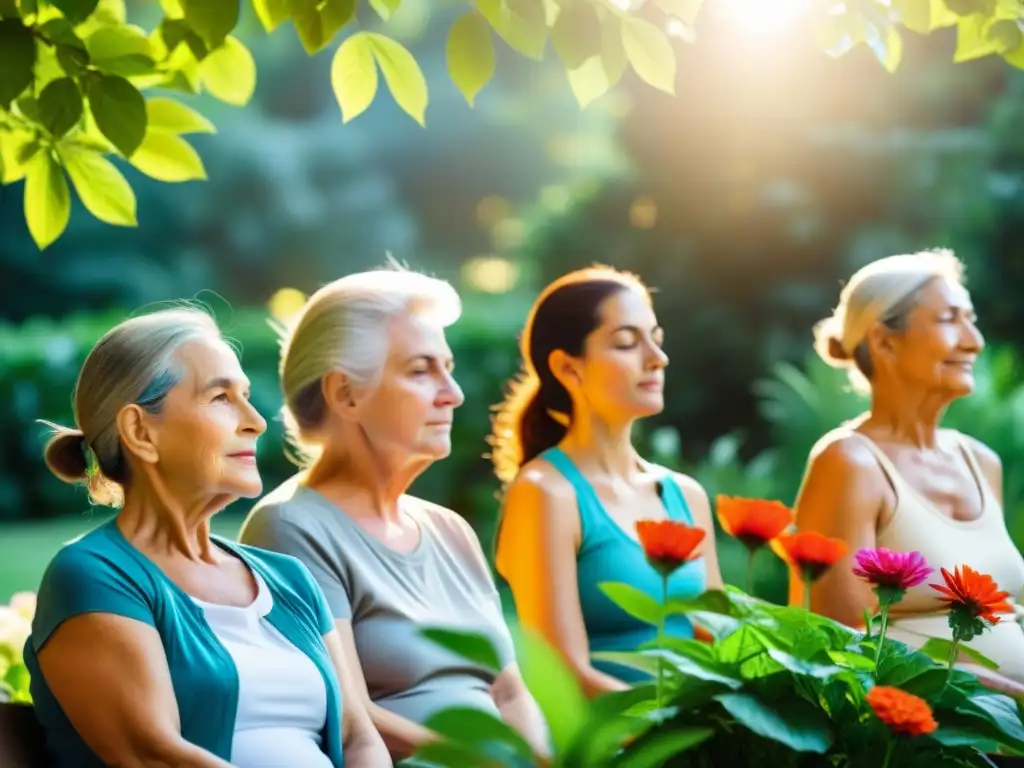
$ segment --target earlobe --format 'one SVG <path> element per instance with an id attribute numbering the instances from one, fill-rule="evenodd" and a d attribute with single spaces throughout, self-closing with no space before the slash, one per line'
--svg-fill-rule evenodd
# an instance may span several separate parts
<path id="1" fill-rule="evenodd" d="M 356 409 L 357 404 L 351 383 L 347 376 L 339 371 L 330 371 L 321 378 L 321 393 L 327 410 L 332 411 L 342 416 L 350 415 Z"/>
<path id="2" fill-rule="evenodd" d="M 158 435 L 153 429 L 147 414 L 142 408 L 135 404 L 131 404 L 122 408 L 117 417 L 116 423 L 120 440 L 125 450 L 145 463 L 156 464 L 159 460 L 159 452 L 157 442 Z"/>
<path id="3" fill-rule="evenodd" d="M 580 383 L 580 378 L 571 358 L 563 350 L 557 349 L 550 353 L 548 360 L 548 366 L 552 373 L 559 382 L 568 389 L 572 386 L 578 386 Z"/>

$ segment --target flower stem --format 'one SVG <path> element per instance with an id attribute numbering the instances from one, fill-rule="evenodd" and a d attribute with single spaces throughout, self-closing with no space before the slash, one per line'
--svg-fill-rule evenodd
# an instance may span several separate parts
<path id="1" fill-rule="evenodd" d="M 948 686 L 951 680 L 952 674 L 958 651 L 959 639 L 954 638 L 954 639 L 950 648 L 948 659 L 948 669 L 945 684 Z"/>
<path id="2" fill-rule="evenodd" d="M 887 627 L 887 622 L 889 610 L 889 605 L 883 603 L 880 607 L 880 612 L 881 618 L 880 627 L 877 644 L 875 663 L 875 676 L 877 681 L 879 669 L 880 659 Z"/>
<path id="3" fill-rule="evenodd" d="M 808 569 L 805 568 L 803 575 L 804 586 L 803 603 L 804 610 L 811 611 L 811 591 L 813 580 Z"/>
<path id="4" fill-rule="evenodd" d="M 888 768 L 894 749 L 896 741 L 895 738 L 890 738 L 887 748 L 882 768 Z"/>
<path id="5" fill-rule="evenodd" d="M 754 596 L 754 559 L 757 549 L 748 549 L 748 557 L 746 577 L 746 590 L 749 595 Z"/>
<path id="6" fill-rule="evenodd" d="M 661 609 L 659 617 L 657 643 L 659 651 L 664 651 L 664 637 L 666 618 L 668 594 L 668 576 L 662 573 L 661 580 L 662 592 Z M 656 705 L 659 710 L 662 705 L 663 658 L 659 653 L 658 660 L 656 691 Z"/>

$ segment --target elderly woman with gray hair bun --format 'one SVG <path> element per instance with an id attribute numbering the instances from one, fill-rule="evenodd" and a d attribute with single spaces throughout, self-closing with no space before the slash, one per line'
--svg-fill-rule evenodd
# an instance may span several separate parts
<path id="1" fill-rule="evenodd" d="M 475 532 L 459 514 L 407 493 L 416 476 L 451 452 L 451 427 L 463 395 L 453 376 L 454 360 L 443 330 L 461 314 L 461 301 L 450 284 L 400 267 L 347 275 L 321 288 L 309 300 L 290 329 L 284 331 L 280 372 L 286 425 L 304 469 L 267 496 L 251 512 L 240 535 L 242 542 L 299 557 L 311 570 L 325 593 L 351 668 L 362 673 L 358 684 L 375 724 L 396 760 L 404 760 L 437 737 L 427 726 L 433 714 L 454 707 L 473 708 L 501 718 L 520 732 L 541 756 L 547 751 L 547 728 L 520 675 L 492 573 Z M 499 669 L 492 670 L 447 652 L 419 633 L 428 624 L 482 633 L 496 649 Z"/>
<path id="2" fill-rule="evenodd" d="M 74 391 L 75 429 L 57 427 L 45 450 L 46 463 L 61 480 L 85 485 L 93 502 L 120 508 L 110 520 L 61 548 L 43 576 L 25 659 L 31 675 L 31 692 L 54 768 L 98 768 L 103 765 L 274 768 L 287 765 L 308 768 L 377 768 L 391 763 L 359 697 L 349 691 L 339 641 L 322 595 L 306 567 L 292 558 L 229 543 L 210 534 L 210 518 L 237 498 L 258 496 L 262 488 L 255 448 L 267 425 L 249 401 L 249 381 L 210 316 L 194 308 L 177 308 L 131 318 L 106 333 L 87 356 Z"/>
<path id="3" fill-rule="evenodd" d="M 1012 609 L 1024 585 L 1024 560 L 1008 534 L 1002 510 L 1002 470 L 999 456 L 976 439 L 940 426 L 945 408 L 956 399 L 969 396 L 975 387 L 973 366 L 984 345 L 970 296 L 963 282 L 963 266 L 951 251 L 939 250 L 883 258 L 858 271 L 841 292 L 838 309 L 816 327 L 816 349 L 827 363 L 848 370 L 855 386 L 871 398 L 868 412 L 825 435 L 813 449 L 796 505 L 797 527 L 846 540 L 850 554 L 812 587 L 811 609 L 854 627 L 863 623 L 863 611 L 872 609 L 876 601 L 869 585 L 852 574 L 850 560 L 859 548 L 885 547 L 895 551 L 921 551 L 936 577 L 910 589 L 890 615 L 888 636 L 918 648 L 930 638 L 952 639 L 945 609 L 929 582 L 941 579 L 937 571 L 965 565 L 992 576 L 1000 588 L 1010 593 Z M 976 674 L 989 687 L 1019 697 L 1024 695 L 1024 631 L 1012 613 L 968 645 L 999 664 L 996 673 L 964 660 L 960 666 Z M 791 579 L 791 601 L 798 605 L 802 598 L 800 579 Z"/>

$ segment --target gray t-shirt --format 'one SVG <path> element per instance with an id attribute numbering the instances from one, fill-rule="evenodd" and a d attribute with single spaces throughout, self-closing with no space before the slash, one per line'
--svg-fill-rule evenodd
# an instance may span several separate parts
<path id="1" fill-rule="evenodd" d="M 358 655 L 372 701 L 421 725 L 435 712 L 454 706 L 467 706 L 498 714 L 489 690 L 497 674 L 465 660 L 419 635 L 420 628 L 431 626 L 477 631 L 488 637 L 496 649 L 502 668 L 514 660 L 514 651 L 494 581 L 476 535 L 468 524 L 452 511 L 418 500 L 404 507 L 420 525 L 421 541 L 412 553 L 400 554 L 373 537 L 328 499 L 292 478 L 262 499 L 249 514 L 239 534 L 243 543 L 297 557 L 309 568 L 322 589 L 335 619 L 351 621 Z"/>

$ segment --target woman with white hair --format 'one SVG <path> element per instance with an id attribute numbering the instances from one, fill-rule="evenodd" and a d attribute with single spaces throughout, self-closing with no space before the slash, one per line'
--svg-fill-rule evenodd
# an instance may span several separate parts
<path id="1" fill-rule="evenodd" d="M 475 532 L 457 513 L 406 494 L 413 480 L 435 461 L 450 455 L 453 416 L 464 397 L 452 375 L 453 359 L 443 331 L 461 314 L 461 301 L 449 283 L 400 268 L 350 274 L 323 287 L 311 297 L 283 340 L 280 375 L 290 439 L 303 457 L 304 469 L 262 500 L 251 512 L 239 536 L 247 543 L 296 556 L 310 568 L 325 593 L 352 669 L 361 671 L 359 685 L 376 726 L 395 759 L 404 759 L 437 736 L 425 725 L 436 712 L 454 707 L 470 707 L 501 717 L 520 732 L 539 754 L 545 752 L 546 728 L 518 670 L 493 577 Z M 492 670 L 450 654 L 419 633 L 427 625 L 482 633 L 497 650 L 500 669 Z"/>
<path id="2" fill-rule="evenodd" d="M 962 263 L 951 252 L 943 250 L 887 257 L 857 271 L 841 293 L 838 309 L 815 328 L 817 350 L 826 362 L 849 370 L 854 384 L 871 397 L 868 412 L 824 436 L 814 447 L 796 505 L 797 527 L 844 539 L 850 554 L 816 583 L 811 594 L 812 609 L 851 626 L 863 625 L 863 615 L 877 604 L 870 587 L 851 572 L 851 557 L 861 548 L 885 547 L 895 551 L 920 551 L 937 575 L 910 590 L 890 615 L 888 636 L 918 648 L 930 638 L 952 639 L 945 609 L 929 582 L 942 581 L 937 571 L 965 565 L 992 576 L 1000 589 L 1010 593 L 1012 608 L 1024 585 L 1024 560 L 1009 536 L 1002 511 L 1002 468 L 997 454 L 977 440 L 939 425 L 948 404 L 974 391 L 973 366 L 984 345 L 964 279 Z M 961 666 L 976 674 L 987 686 L 1018 696 L 1024 695 L 1024 631 L 1011 613 L 968 645 L 1001 665 L 996 673 L 966 661 Z M 791 578 L 791 602 L 801 602 L 801 579 Z"/>
<path id="3" fill-rule="evenodd" d="M 249 383 L 232 348 L 223 339 L 211 317 L 198 309 L 176 308 L 128 319 L 105 334 L 86 358 L 75 389 L 76 429 L 58 428 L 45 450 L 46 464 L 62 481 L 85 484 L 93 502 L 120 508 L 112 519 L 61 549 L 45 571 L 25 655 L 34 702 L 54 768 L 160 765 L 200 768 L 268 768 L 285 765 L 320 768 L 388 765 L 388 754 L 359 697 L 350 692 L 340 642 L 321 594 L 308 570 L 295 559 L 230 543 L 210 534 L 210 518 L 237 498 L 258 496 L 263 486 L 256 463 L 256 446 L 267 425 L 249 401 Z"/>

